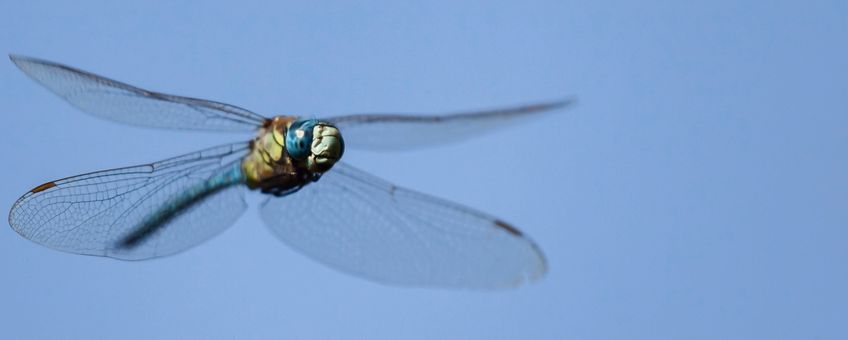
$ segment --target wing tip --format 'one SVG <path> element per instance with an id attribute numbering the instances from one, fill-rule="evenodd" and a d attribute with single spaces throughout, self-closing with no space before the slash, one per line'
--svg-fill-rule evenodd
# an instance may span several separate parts
<path id="1" fill-rule="evenodd" d="M 549 269 L 548 262 L 546 257 L 538 245 L 531 241 L 530 241 L 535 254 L 538 259 L 538 263 L 534 271 L 530 273 L 528 281 L 531 282 L 535 282 L 540 280 L 547 275 Z"/>
<path id="2" fill-rule="evenodd" d="M 539 109 L 537 110 L 544 111 L 572 107 L 576 105 L 579 99 L 575 96 L 566 96 L 559 99 L 541 103 L 533 105 Z"/>
<path id="3" fill-rule="evenodd" d="M 516 287 L 520 286 L 525 282 L 532 283 L 540 280 L 548 273 L 548 262 L 546 257 L 539 246 L 532 240 L 525 235 L 517 228 L 497 218 L 493 223 L 495 227 L 508 233 L 511 235 L 524 240 L 528 243 L 532 252 L 536 259 L 535 266 L 522 273 L 522 274 L 510 287 Z"/>
<path id="4" fill-rule="evenodd" d="M 9 53 L 8 55 L 11 61 L 17 64 L 21 62 L 23 62 L 42 61 L 43 60 L 37 58 L 25 55 L 14 53 Z"/>
<path id="5" fill-rule="evenodd" d="M 527 285 L 535 283 L 541 280 L 546 276 L 548 269 L 546 261 L 544 257 L 534 244 L 534 249 L 539 257 L 539 261 L 536 267 L 523 272 L 519 275 L 511 282 L 504 284 L 503 283 L 486 288 L 495 290 L 506 289 L 515 289 Z"/>
<path id="6" fill-rule="evenodd" d="M 17 54 L 11 53 L 8 56 L 11 62 L 15 64 L 16 66 L 20 68 L 22 62 L 23 62 L 30 58 L 25 56 Z"/>
<path id="7" fill-rule="evenodd" d="M 549 269 L 547 258 L 536 243 L 526 238 L 524 239 L 529 242 L 536 260 L 533 267 L 524 272 L 514 286 L 515 287 L 521 286 L 525 283 L 529 284 L 537 282 L 544 278 L 547 274 Z"/>
<path id="8" fill-rule="evenodd" d="M 8 55 L 11 62 L 15 64 L 19 69 L 28 75 L 30 75 L 30 70 L 33 66 L 37 66 L 38 64 L 45 65 L 55 65 L 55 63 L 49 61 L 20 54 L 11 53 Z"/>

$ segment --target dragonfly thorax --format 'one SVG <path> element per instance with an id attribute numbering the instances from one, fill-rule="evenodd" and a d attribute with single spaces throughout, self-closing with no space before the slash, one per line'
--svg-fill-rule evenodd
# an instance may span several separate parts
<path id="1" fill-rule="evenodd" d="M 242 161 L 242 168 L 248 186 L 252 189 L 259 189 L 263 192 L 278 195 L 283 195 L 295 191 L 309 183 L 318 180 L 322 174 L 330 169 L 342 156 L 344 149 L 344 144 L 339 130 L 331 124 L 314 119 L 301 119 L 291 116 L 278 116 L 267 121 L 259 131 L 257 137 L 251 142 L 251 153 Z"/>

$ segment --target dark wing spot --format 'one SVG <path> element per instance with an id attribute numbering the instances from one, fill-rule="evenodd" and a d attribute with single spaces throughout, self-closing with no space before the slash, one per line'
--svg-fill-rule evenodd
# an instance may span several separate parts
<path id="1" fill-rule="evenodd" d="M 49 182 L 42 184 L 31 190 L 32 193 L 37 193 L 48 189 L 56 186 L 55 182 Z"/>
<path id="2" fill-rule="evenodd" d="M 516 228 L 500 220 L 495 220 L 494 222 L 495 226 L 496 226 L 503 229 L 512 234 L 519 237 L 523 236 L 522 232 L 520 231 Z"/>

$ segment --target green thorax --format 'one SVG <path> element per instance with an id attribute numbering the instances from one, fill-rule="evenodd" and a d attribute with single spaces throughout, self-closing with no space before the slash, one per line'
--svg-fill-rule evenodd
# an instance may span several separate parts
<path id="1" fill-rule="evenodd" d="M 250 154 L 242 161 L 242 167 L 245 177 L 245 181 L 249 188 L 272 194 L 279 195 L 295 191 L 301 187 L 318 179 L 320 175 L 329 170 L 341 156 L 343 152 L 343 141 L 337 128 L 327 123 L 314 120 L 301 120 L 291 116 L 278 116 L 268 121 L 259 131 L 256 138 L 252 142 Z"/>

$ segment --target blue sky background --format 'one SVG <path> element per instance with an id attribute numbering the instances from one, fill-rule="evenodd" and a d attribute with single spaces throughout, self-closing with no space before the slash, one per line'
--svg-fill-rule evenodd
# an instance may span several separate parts
<path id="1" fill-rule="evenodd" d="M 574 95 L 581 101 L 575 109 L 455 146 L 397 154 L 347 152 L 348 161 L 394 182 L 489 211 L 521 228 L 538 242 L 550 260 L 550 274 L 539 283 L 503 292 L 462 292 L 388 287 L 338 273 L 294 252 L 268 233 L 253 207 L 231 229 L 204 245 L 166 259 L 132 263 L 56 252 L 27 241 L 9 228 L 0 232 L 0 334 L 4 338 L 38 338 L 551 339 L 839 339 L 848 338 L 848 271 L 844 262 L 848 257 L 848 108 L 848 3 L 843 1 L 569 2 L 345 2 L 287 3 L 155 1 L 115 2 L 62 2 L 21 1 L 5 3 L 0 14 L 1 50 L 59 61 L 150 89 L 234 103 L 266 115 L 365 112 L 436 112 L 514 104 Z M 36 184 L 80 173 L 148 162 L 251 136 L 150 130 L 113 124 L 76 111 L 4 61 L 0 63 L 0 149 L 3 159 L 0 205 L 7 207 Z"/>

